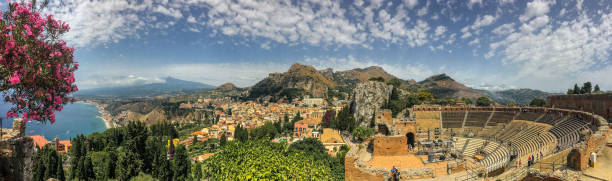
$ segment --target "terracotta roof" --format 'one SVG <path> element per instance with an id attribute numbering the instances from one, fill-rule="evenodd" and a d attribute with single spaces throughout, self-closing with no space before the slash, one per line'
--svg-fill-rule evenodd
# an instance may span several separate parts
<path id="1" fill-rule="evenodd" d="M 48 142 L 47 139 L 40 135 L 33 135 L 28 137 L 32 138 L 36 146 L 38 146 L 40 148 L 44 147 Z"/>
<path id="2" fill-rule="evenodd" d="M 307 118 L 302 120 L 301 120 L 295 123 L 298 123 L 312 125 L 321 124 L 322 120 L 322 118 Z"/>
<path id="3" fill-rule="evenodd" d="M 72 145 L 70 141 L 71 140 L 60 140 L 59 143 L 67 147 L 71 147 Z"/>

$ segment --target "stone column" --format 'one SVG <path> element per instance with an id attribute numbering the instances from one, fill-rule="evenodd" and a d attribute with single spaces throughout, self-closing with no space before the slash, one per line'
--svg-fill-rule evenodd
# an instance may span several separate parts
<path id="1" fill-rule="evenodd" d="M 26 124 L 24 123 L 22 118 L 16 118 L 14 119 L 13 120 L 13 130 L 16 130 L 18 133 L 18 137 L 24 137 L 25 135 Z"/>

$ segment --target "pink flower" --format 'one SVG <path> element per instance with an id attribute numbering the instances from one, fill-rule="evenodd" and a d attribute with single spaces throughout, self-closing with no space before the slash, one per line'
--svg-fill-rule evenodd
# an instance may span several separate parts
<path id="1" fill-rule="evenodd" d="M 20 78 L 18 74 L 17 75 L 17 71 L 15 71 L 12 76 L 13 77 L 9 78 L 9 81 L 11 84 L 12 85 L 19 83 L 20 83 Z"/>
<path id="2" fill-rule="evenodd" d="M 18 114 L 14 112 L 10 111 L 8 112 L 7 112 L 6 116 L 7 118 L 16 117 L 18 116 Z"/>

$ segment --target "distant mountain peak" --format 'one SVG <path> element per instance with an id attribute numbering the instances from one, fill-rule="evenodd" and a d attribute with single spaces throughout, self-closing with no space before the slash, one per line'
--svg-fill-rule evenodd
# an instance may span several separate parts
<path id="1" fill-rule="evenodd" d="M 316 70 L 313 66 L 309 65 L 305 65 L 297 63 L 293 63 L 295 64 L 292 64 L 288 71 L 289 72 L 293 72 L 305 70 L 312 71 L 316 71 Z"/>
<path id="2" fill-rule="evenodd" d="M 431 76 L 424 80 L 433 81 L 443 81 L 445 80 L 456 81 L 453 79 L 449 76 L 444 73 L 440 74 L 436 74 Z"/>
<path id="3" fill-rule="evenodd" d="M 215 88 L 215 89 L 220 90 L 233 90 L 239 88 L 232 83 L 230 82 L 227 83 L 225 83 Z"/>

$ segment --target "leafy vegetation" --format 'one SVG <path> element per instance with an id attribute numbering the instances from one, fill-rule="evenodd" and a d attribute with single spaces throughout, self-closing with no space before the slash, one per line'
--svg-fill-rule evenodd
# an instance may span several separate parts
<path id="1" fill-rule="evenodd" d="M 367 80 L 372 81 L 385 82 L 385 79 L 382 77 L 372 77 Z"/>
<path id="2" fill-rule="evenodd" d="M 342 147 L 338 154 L 334 157 L 326 153 L 325 149 L 319 140 L 312 138 L 306 138 L 306 139 L 298 141 L 289 146 L 285 143 L 272 143 L 267 140 L 250 140 L 245 142 L 231 141 L 219 152 L 205 161 L 201 166 L 203 177 L 212 180 L 321 180 L 344 180 L 344 157 L 349 147 Z M 192 172 L 197 172 L 197 170 L 192 170 Z"/>
<path id="3" fill-rule="evenodd" d="M 357 139 L 362 140 L 369 137 L 374 133 L 374 129 L 372 128 L 368 128 L 360 126 L 353 130 L 351 134 L 356 138 L 359 138 Z"/>
<path id="4" fill-rule="evenodd" d="M 258 141 L 237 142 L 233 141 L 228 143 L 223 150 L 219 152 L 205 161 L 203 169 L 204 177 L 214 180 L 258 180 L 262 179 L 277 180 L 327 180 L 331 177 L 330 169 L 320 162 L 299 152 L 289 151 L 285 143 L 272 143 L 266 140 Z"/>
<path id="5" fill-rule="evenodd" d="M 44 147 L 35 154 L 33 159 L 34 161 L 33 175 L 32 180 L 37 181 L 43 181 L 48 179 L 53 178 L 61 180 L 65 180 L 65 176 L 63 168 L 62 159 L 54 147 L 50 145 L 47 145 Z"/>
<path id="6" fill-rule="evenodd" d="M 479 106 L 490 106 L 491 102 L 489 98 L 482 96 L 484 97 L 479 97 L 476 101 L 476 105 Z"/>
<path id="7" fill-rule="evenodd" d="M 187 149 L 183 146 L 170 144 L 170 148 L 166 145 L 170 139 L 177 138 L 178 134 L 175 125 L 167 123 L 161 123 L 152 125 L 150 129 L 140 122 L 130 122 L 126 127 L 114 128 L 109 129 L 101 133 L 93 133 L 86 137 L 81 134 L 72 140 L 73 145 L 69 153 L 71 156 L 70 178 L 81 180 L 107 180 L 111 179 L 128 180 L 134 178 L 146 179 L 150 177 L 161 180 L 187 180 L 191 179 L 191 171 L 190 167 L 191 163 Z M 202 146 L 213 152 L 218 146 L 212 148 Z M 200 143 L 203 145 L 213 141 Z"/>
<path id="8" fill-rule="evenodd" d="M 529 105 L 532 106 L 542 107 L 546 106 L 546 101 L 543 99 L 536 98 L 532 100 Z"/>
<path id="9" fill-rule="evenodd" d="M 591 82 L 585 82 L 582 87 L 578 86 L 578 84 L 575 84 L 573 89 L 568 89 L 567 94 L 587 94 L 596 93 L 600 93 L 602 92 L 598 84 L 597 83 L 593 89 L 593 87 Z"/>

